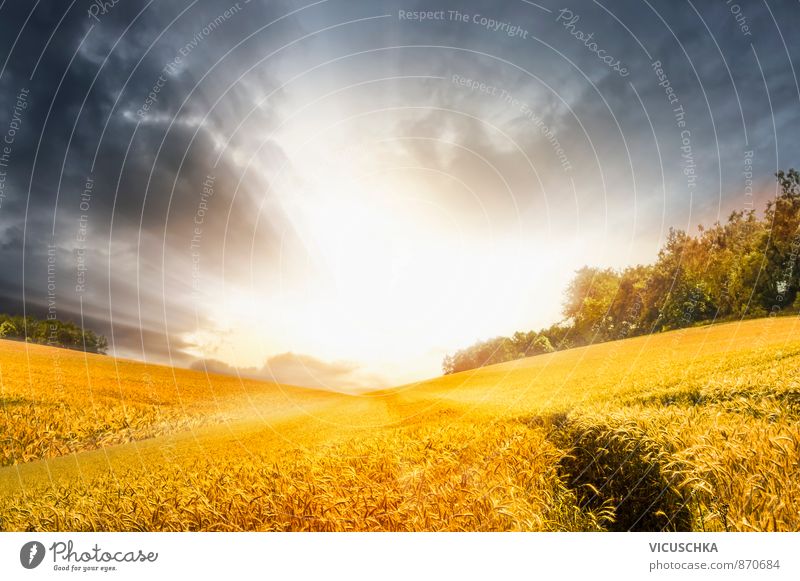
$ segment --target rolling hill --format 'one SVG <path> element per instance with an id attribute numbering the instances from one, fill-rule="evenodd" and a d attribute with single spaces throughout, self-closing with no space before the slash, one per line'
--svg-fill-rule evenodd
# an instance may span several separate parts
<path id="1" fill-rule="evenodd" d="M 800 530 L 800 320 L 793 316 L 693 328 L 552 353 L 362 395 L 332 393 L 159 366 L 0 340 L 0 530 Z"/>

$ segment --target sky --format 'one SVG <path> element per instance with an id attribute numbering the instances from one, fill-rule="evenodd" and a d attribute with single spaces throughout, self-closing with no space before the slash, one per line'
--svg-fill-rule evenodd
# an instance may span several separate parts
<path id="1" fill-rule="evenodd" d="M 548 326 L 560 320 L 564 291 L 575 270 L 585 265 L 620 268 L 654 260 L 671 226 L 693 232 L 738 210 L 761 209 L 776 192 L 774 172 L 800 165 L 800 89 L 798 82 L 800 3 L 712 1 L 439 2 L 328 0 L 305 2 L 206 0 L 28 2 L 5 0 L 0 9 L 0 310 L 76 321 L 108 336 L 112 356 L 266 378 L 292 384 L 341 390 L 369 389 L 417 381 L 440 373 L 442 357 L 477 340 Z"/>

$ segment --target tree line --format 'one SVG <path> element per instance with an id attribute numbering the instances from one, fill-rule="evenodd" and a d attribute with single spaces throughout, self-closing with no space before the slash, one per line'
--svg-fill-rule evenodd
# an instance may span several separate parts
<path id="1" fill-rule="evenodd" d="M 562 321 L 546 329 L 481 341 L 444 358 L 443 371 L 447 374 L 561 349 L 686 327 L 713 321 L 772 316 L 800 310 L 800 172 L 791 170 L 777 172 L 779 194 L 767 204 L 763 217 L 757 217 L 754 210 L 733 212 L 725 223 L 718 222 L 709 228 L 699 227 L 699 232 L 693 236 L 682 230 L 672 228 L 654 263 L 634 266 L 619 270 L 586 266 L 578 270 L 566 290 Z"/>
<path id="2" fill-rule="evenodd" d="M 79 326 L 71 322 L 54 319 L 41 320 L 30 316 L 0 314 L 0 338 L 27 341 L 51 346 L 88 351 L 86 352 L 105 354 L 108 347 L 108 343 L 105 337 L 87 329 L 83 329 Z"/>

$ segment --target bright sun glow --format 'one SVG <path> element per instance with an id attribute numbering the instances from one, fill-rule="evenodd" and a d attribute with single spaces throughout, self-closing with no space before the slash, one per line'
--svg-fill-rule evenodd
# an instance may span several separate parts
<path id="1" fill-rule="evenodd" d="M 265 274 L 257 248 L 250 258 L 251 282 L 229 281 L 209 301 L 216 305 L 218 328 L 201 330 L 187 337 L 193 355 L 216 359 L 238 367 L 260 367 L 268 357 L 282 352 L 311 353 L 324 361 L 354 361 L 389 385 L 438 374 L 443 356 L 476 340 L 516 330 L 527 320 L 532 327 L 554 317 L 541 306 L 558 305 L 559 282 L 570 275 L 563 254 L 541 253 L 542 235 L 511 228 L 482 203 L 481 196 L 451 175 L 416 164 L 401 164 L 390 154 L 345 154 L 330 160 L 327 152 L 342 150 L 334 144 L 314 147 L 297 146 L 304 151 L 270 183 L 284 221 L 292 226 L 283 235 L 278 269 Z M 516 211 L 511 197 L 505 211 Z"/>

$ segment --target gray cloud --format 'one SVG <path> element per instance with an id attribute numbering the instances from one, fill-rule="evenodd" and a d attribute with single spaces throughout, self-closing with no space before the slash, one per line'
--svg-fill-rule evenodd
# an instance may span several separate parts
<path id="1" fill-rule="evenodd" d="M 196 313 L 190 300 L 193 261 L 191 246 L 205 178 L 214 175 L 214 192 L 203 217 L 200 251 L 203 282 L 211 289 L 231 280 L 249 286 L 269 300 L 284 241 L 294 233 L 275 184 L 296 169 L 282 134 L 312 131 L 302 123 L 319 115 L 358 136 L 357 145 L 400 164 L 412 163 L 453 176 L 453 182 L 439 181 L 432 196 L 477 232 L 486 208 L 500 233 L 519 227 L 553 236 L 553 246 L 582 237 L 621 264 L 653 255 L 665 228 L 711 222 L 744 205 L 743 156 L 753 149 L 758 209 L 770 194 L 775 170 L 798 164 L 800 115 L 796 70 L 800 13 L 792 1 L 741 4 L 751 34 L 745 36 L 725 3 L 688 3 L 573 2 L 568 7 L 581 17 L 578 25 L 610 54 L 620 56 L 632 73 L 621 79 L 554 19 L 561 5 L 542 1 L 549 13 L 526 3 L 441 2 L 436 9 L 476 13 L 526 29 L 530 38 L 512 38 L 469 21 L 400 22 L 397 11 L 430 9 L 429 2 L 324 2 L 286 17 L 298 5 L 268 1 L 182 1 L 165 3 L 119 2 L 95 21 L 87 17 L 88 1 L 77 2 L 72 10 L 54 3 L 5 2 L 0 14 L 0 140 L 6 134 L 20 89 L 30 90 L 30 101 L 12 145 L 0 211 L 0 309 L 42 313 L 47 304 L 46 259 L 49 244 L 57 245 L 57 304 L 60 317 L 85 320 L 114 339 L 120 354 L 190 364 L 185 334 L 212 323 L 213 313 Z M 374 381 L 357 366 L 323 363 L 312 356 L 284 354 L 269 359 L 283 382 L 347 386 Z M 659 59 L 686 111 L 697 169 L 698 187 L 688 192 L 682 164 L 680 128 L 650 65 Z M 563 172 L 550 140 L 519 109 L 498 97 L 456 86 L 449 80 L 455 73 L 507 91 L 545 121 L 567 154 L 573 171 Z M 85 215 L 87 288 L 77 293 L 76 248 Z M 89 177 L 94 183 L 89 205 L 81 207 L 81 194 Z M 145 116 L 136 115 L 160 81 L 159 92 Z M 536 167 L 536 175 L 500 130 L 515 141 Z M 467 203 L 457 180 L 472 187 L 478 199 Z M 469 148 L 442 146 L 448 140 Z M 409 79 L 425 75 L 443 79 Z"/>
<path id="2" fill-rule="evenodd" d="M 198 360 L 191 363 L 191 368 L 197 370 L 271 381 L 283 384 L 333 390 L 358 391 L 386 386 L 386 379 L 365 370 L 357 363 L 344 361 L 326 362 L 309 355 L 288 352 L 273 356 L 267 359 L 261 368 L 236 368 L 218 360 Z"/>

